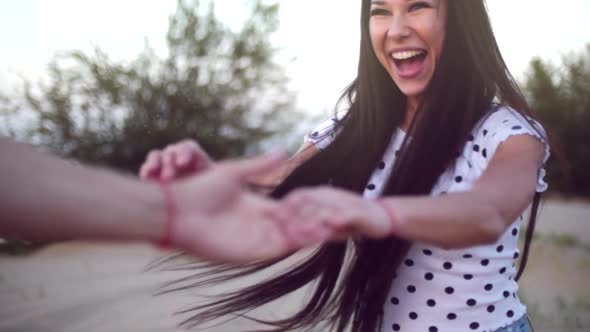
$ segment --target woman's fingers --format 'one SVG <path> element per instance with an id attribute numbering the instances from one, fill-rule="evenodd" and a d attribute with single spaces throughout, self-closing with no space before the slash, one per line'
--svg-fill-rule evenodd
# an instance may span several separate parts
<path id="1" fill-rule="evenodd" d="M 142 166 L 141 166 L 139 174 L 141 179 L 155 179 L 159 178 L 159 175 L 161 167 L 161 151 L 157 150 L 153 150 L 148 153 L 146 160 Z"/>
<path id="2" fill-rule="evenodd" d="M 299 244 L 311 241 L 343 241 L 355 235 L 362 235 L 379 238 L 385 236 L 382 222 L 372 220 L 378 215 L 367 207 L 370 203 L 359 198 L 331 190 L 317 189 L 302 189 L 294 192 L 287 197 L 285 201 L 297 222 L 289 223 L 285 228 L 288 234 Z"/>
<path id="3" fill-rule="evenodd" d="M 175 177 L 179 177 L 191 174 L 205 170 L 210 167 L 211 162 L 209 157 L 194 140 L 184 140 L 170 147 L 169 153 L 173 155 L 171 158 L 174 164 L 175 170 Z"/>
<path id="4" fill-rule="evenodd" d="M 313 203 L 328 208 L 332 215 L 324 220 L 329 226 L 337 230 L 348 229 L 356 234 L 361 234 L 373 238 L 382 238 L 391 235 L 391 223 L 390 218 L 387 212 L 381 205 L 374 201 L 364 199 L 361 197 L 345 192 L 321 188 L 315 191 L 303 193 L 308 204 Z"/>
<path id="5" fill-rule="evenodd" d="M 181 169 L 184 168 L 188 168 L 193 161 L 193 151 L 189 150 L 186 146 L 179 146 L 176 152 L 176 156 L 175 161 L 176 163 L 176 167 Z"/>
<path id="6" fill-rule="evenodd" d="M 170 145 L 163 150 L 154 150 L 150 151 L 144 163 L 141 167 L 139 172 L 142 179 L 147 179 L 170 180 L 208 168 L 210 164 L 210 159 L 195 141 L 189 140 L 186 140 Z"/>
<path id="7" fill-rule="evenodd" d="M 269 171 L 279 166 L 287 160 L 287 155 L 282 152 L 276 152 L 266 155 L 244 159 L 237 161 L 233 161 L 229 163 L 222 164 L 222 167 L 226 167 L 227 175 L 245 184 L 249 178 Z"/>
<path id="8" fill-rule="evenodd" d="M 176 170 L 176 150 L 174 146 L 169 146 L 162 152 L 161 163 L 162 162 L 160 179 L 166 181 L 171 180 L 175 178 L 177 173 Z"/>
<path id="9" fill-rule="evenodd" d="M 304 193 L 298 193 L 287 198 L 284 203 L 288 207 L 284 209 L 289 212 L 290 218 L 283 217 L 283 220 L 288 220 L 288 222 L 284 227 L 285 232 L 290 241 L 301 247 L 320 243 L 328 241 L 338 241 L 346 239 L 349 233 L 348 228 L 344 227 L 340 216 L 334 208 L 319 201 L 314 200 L 314 198 Z"/>
<path id="10" fill-rule="evenodd" d="M 180 168 L 190 168 L 196 166 L 200 159 L 208 159 L 206 155 L 195 141 L 189 140 L 185 140 L 175 145 L 176 157 L 176 165 Z"/>

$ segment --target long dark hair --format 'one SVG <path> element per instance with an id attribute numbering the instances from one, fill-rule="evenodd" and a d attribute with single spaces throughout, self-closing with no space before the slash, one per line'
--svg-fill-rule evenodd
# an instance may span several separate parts
<path id="1" fill-rule="evenodd" d="M 533 119 L 526 102 L 506 67 L 496 42 L 483 0 L 449 0 L 444 45 L 438 65 L 410 127 L 412 141 L 403 143 L 402 151 L 384 192 L 385 196 L 429 194 L 440 175 L 455 159 L 475 124 L 486 115 L 495 99 Z M 193 308 L 197 313 L 184 324 L 190 326 L 228 314 L 242 314 L 314 282 L 312 295 L 305 306 L 290 317 L 275 321 L 265 321 L 274 331 L 305 330 L 322 323 L 328 323 L 339 332 L 351 327 L 353 331 L 374 332 L 382 325 L 382 309 L 397 268 L 410 246 L 408 241 L 394 237 L 383 240 L 361 239 L 345 243 L 325 244 L 307 258 L 276 277 L 244 289 L 226 294 L 211 303 Z M 276 198 L 282 197 L 295 188 L 330 184 L 360 194 L 383 154 L 392 134 L 403 122 L 406 114 L 406 98 L 377 60 L 371 45 L 369 33 L 370 0 L 362 0 L 360 57 L 357 77 L 342 96 L 351 104 L 338 136 L 327 148 L 296 169 L 271 195 Z M 239 267 L 220 267 L 200 273 L 196 276 L 199 281 L 189 286 L 202 286 L 255 273 L 273 265 L 279 261 L 274 261 Z M 532 235 L 539 198 L 538 193 L 534 199 L 529 228 Z M 527 237 L 522 263 L 526 262 L 530 237 Z M 525 266 L 521 264 L 519 274 Z"/>

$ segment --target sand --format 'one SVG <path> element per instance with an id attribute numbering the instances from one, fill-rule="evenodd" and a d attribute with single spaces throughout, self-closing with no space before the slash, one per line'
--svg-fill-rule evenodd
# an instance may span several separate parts
<path id="1" fill-rule="evenodd" d="M 203 298 L 192 292 L 186 291 L 157 296 L 153 296 L 162 283 L 186 275 L 186 272 L 166 272 L 146 271 L 146 266 L 166 253 L 149 246 L 100 243 L 73 242 L 51 245 L 29 256 L 21 257 L 0 256 L 0 332 L 75 332 L 133 331 L 160 332 L 185 330 L 176 326 L 188 315 L 173 315 L 175 311 L 199 302 Z M 538 227 L 538 234 L 566 234 L 575 238 L 579 243 L 575 246 L 564 246 L 557 243 L 542 241 L 535 243 L 528 269 L 523 280 L 521 292 L 528 302 L 535 304 L 534 310 L 548 317 L 563 308 L 561 301 L 590 301 L 590 260 L 586 244 L 590 244 L 590 203 L 551 201 L 544 206 Z M 302 306 L 302 293 L 260 309 L 257 314 L 265 318 L 276 318 Z M 228 323 L 205 331 L 243 331 L 258 326 L 244 319 L 236 319 Z M 588 313 L 580 315 L 575 313 L 578 326 L 570 331 L 590 331 Z M 537 327 L 537 331 L 558 331 L 550 327 Z M 221 290 L 219 286 L 210 290 L 214 292 Z M 547 326 L 552 323 L 543 322 Z"/>

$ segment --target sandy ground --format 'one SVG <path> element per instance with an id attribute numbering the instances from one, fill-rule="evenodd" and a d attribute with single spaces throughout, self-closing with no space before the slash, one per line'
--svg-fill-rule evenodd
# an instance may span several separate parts
<path id="1" fill-rule="evenodd" d="M 50 246 L 27 257 L 0 257 L 0 332 L 69 332 L 140 331 L 153 332 L 182 331 L 176 325 L 188 315 L 172 315 L 176 311 L 198 303 L 203 297 L 188 291 L 156 296 L 154 294 L 162 283 L 185 275 L 185 272 L 164 272 L 146 271 L 146 266 L 164 254 L 149 246 L 82 243 L 64 243 Z M 526 300 L 541 326 L 535 326 L 540 332 L 561 331 L 590 331 L 590 317 L 586 306 L 590 300 L 590 263 L 589 250 L 586 244 L 590 244 L 590 204 L 581 202 L 563 202 L 551 201 L 544 206 L 537 230 L 542 234 L 565 234 L 575 237 L 579 243 L 574 246 L 565 246 L 545 240 L 538 241 L 534 244 L 529 265 L 524 277 L 521 294 Z M 303 293 L 296 295 L 260 309 L 257 314 L 265 318 L 275 318 L 301 306 Z M 210 332 L 225 331 L 242 331 L 255 328 L 255 324 L 242 319 L 236 319 L 226 324 L 205 330 Z"/>

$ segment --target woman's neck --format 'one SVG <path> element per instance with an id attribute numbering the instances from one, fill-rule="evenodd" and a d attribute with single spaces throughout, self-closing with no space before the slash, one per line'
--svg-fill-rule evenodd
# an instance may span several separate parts
<path id="1" fill-rule="evenodd" d="M 419 98 L 416 96 L 409 96 L 407 100 L 406 113 L 405 118 L 402 124 L 401 128 L 407 133 L 413 120 L 415 116 L 416 112 L 419 102 Z"/>

